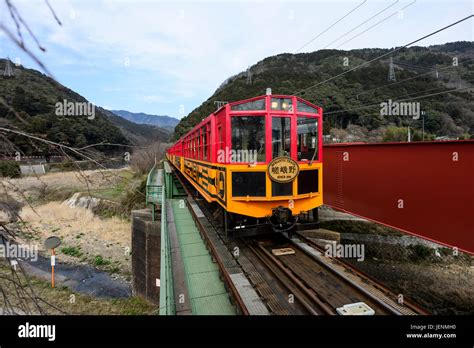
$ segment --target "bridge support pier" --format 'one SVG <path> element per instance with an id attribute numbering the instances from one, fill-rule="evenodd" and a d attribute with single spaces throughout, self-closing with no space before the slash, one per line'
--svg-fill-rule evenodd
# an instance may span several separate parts
<path id="1" fill-rule="evenodd" d="M 141 297 L 154 304 L 159 304 L 160 292 L 159 281 L 160 277 L 161 255 L 161 218 L 153 220 L 151 210 L 147 209 L 132 211 L 132 289 L 134 296 Z"/>

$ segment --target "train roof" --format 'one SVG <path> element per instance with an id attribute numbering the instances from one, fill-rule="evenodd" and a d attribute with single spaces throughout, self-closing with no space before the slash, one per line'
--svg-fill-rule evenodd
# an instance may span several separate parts
<path id="1" fill-rule="evenodd" d="M 306 100 L 300 97 L 292 95 L 268 94 L 264 95 L 262 95 L 250 98 L 228 103 L 222 106 L 216 110 L 213 114 L 216 114 L 224 109 L 225 109 L 226 105 L 235 106 L 237 105 L 249 103 L 255 101 L 265 99 L 266 97 L 277 98 L 281 98 L 290 99 L 294 97 L 298 100 L 313 107 L 314 108 L 318 109 L 319 112 L 321 112 L 321 107 Z M 212 114 L 208 116 L 208 117 L 212 115 Z"/>
<path id="2" fill-rule="evenodd" d="M 175 144 L 180 143 L 184 138 L 197 129 L 198 129 L 208 122 L 209 118 L 220 113 L 221 112 L 225 111 L 227 107 L 230 107 L 232 111 L 266 111 L 266 106 L 262 109 L 254 109 L 250 108 L 245 110 L 232 110 L 235 106 L 252 103 L 261 100 L 265 100 L 268 96 L 268 98 L 289 99 L 295 98 L 296 100 L 301 102 L 318 111 L 314 114 L 322 115 L 322 108 L 300 97 L 292 95 L 270 94 L 266 94 L 250 98 L 227 103 L 218 108 L 218 109 L 206 117 L 204 118 L 189 131 L 178 139 Z"/>

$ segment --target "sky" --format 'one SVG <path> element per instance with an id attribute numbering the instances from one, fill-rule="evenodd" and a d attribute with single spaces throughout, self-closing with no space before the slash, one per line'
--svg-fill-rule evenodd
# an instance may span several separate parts
<path id="1" fill-rule="evenodd" d="M 383 22 L 340 47 L 345 50 L 372 47 L 390 48 L 403 45 L 474 13 L 474 0 L 418 0 L 410 5 L 415 0 L 392 0 L 270 1 L 167 1 L 123 0 L 48 0 L 63 25 L 58 25 L 44 0 L 11 0 L 47 52 L 41 52 L 27 32 L 22 32 L 26 44 L 43 62 L 56 80 L 80 94 L 93 103 L 108 109 L 117 109 L 182 118 L 213 94 L 217 87 L 230 76 L 240 73 L 266 57 L 282 53 L 296 53 L 303 46 L 300 52 L 310 52 L 327 47 L 333 48 L 387 17 Z M 416 44 L 424 46 L 455 41 L 474 41 L 474 20 L 471 19 Z M 36 63 L 20 50 L 0 30 L 0 58 L 9 57 L 27 67 L 41 70 Z M 0 23 L 12 31 L 16 31 L 5 4 L 5 0 L 0 0 Z M 345 37 L 328 46 L 333 41 L 393 3 L 395 4 Z M 360 4 L 362 5 L 329 29 L 325 30 Z"/>

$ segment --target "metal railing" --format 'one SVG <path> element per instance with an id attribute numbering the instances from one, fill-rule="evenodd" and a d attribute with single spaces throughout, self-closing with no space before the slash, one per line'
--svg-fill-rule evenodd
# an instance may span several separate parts
<path id="1" fill-rule="evenodd" d="M 162 211 L 161 216 L 161 251 L 160 280 L 160 304 L 159 315 L 175 315 L 175 302 L 173 287 L 173 279 L 172 274 L 170 242 L 167 226 L 166 201 L 166 197 L 165 192 L 167 188 L 163 187 L 162 189 L 161 202 Z"/>
<path id="2" fill-rule="evenodd" d="M 155 206 L 161 204 L 163 193 L 163 173 L 161 169 L 158 169 L 156 163 L 150 171 L 147 178 L 146 189 L 146 202 L 147 206 L 151 205 L 152 215 L 152 221 L 155 221 Z"/>

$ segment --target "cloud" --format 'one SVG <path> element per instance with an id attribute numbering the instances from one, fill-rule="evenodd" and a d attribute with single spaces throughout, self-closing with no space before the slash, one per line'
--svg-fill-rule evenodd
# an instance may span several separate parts
<path id="1" fill-rule="evenodd" d="M 162 95 L 145 95 L 140 97 L 141 99 L 142 100 L 147 103 L 168 103 L 170 102 L 169 98 L 166 97 Z"/>
<path id="2" fill-rule="evenodd" d="M 197 106 L 204 100 L 227 78 L 247 69 L 247 67 L 268 56 L 284 52 L 293 52 L 355 5 L 353 1 L 314 1 L 310 2 L 262 1 L 245 1 L 228 3 L 224 1 L 183 1 L 107 0 L 49 0 L 64 25 L 58 26 L 43 0 L 16 0 L 15 4 L 47 48 L 46 63 L 53 71 L 58 71 L 65 84 L 74 84 L 88 93 L 103 94 L 91 96 L 108 104 L 119 103 L 146 103 L 149 107 L 168 106 L 175 112 L 180 104 Z M 418 16 L 443 19 L 443 25 L 460 16 L 446 9 L 470 8 L 469 1 L 453 2 L 426 2 L 421 1 L 406 11 L 403 25 L 389 23 L 353 41 L 354 47 L 391 47 L 406 43 L 407 39 L 428 32 L 442 25 L 431 20 L 419 21 Z M 310 51 L 321 47 L 379 10 L 382 5 L 380 1 L 369 2 L 359 11 L 306 48 Z M 455 36 L 442 36 L 445 41 L 467 38 L 457 31 Z M 81 77 L 87 77 L 88 81 L 77 81 Z"/>

